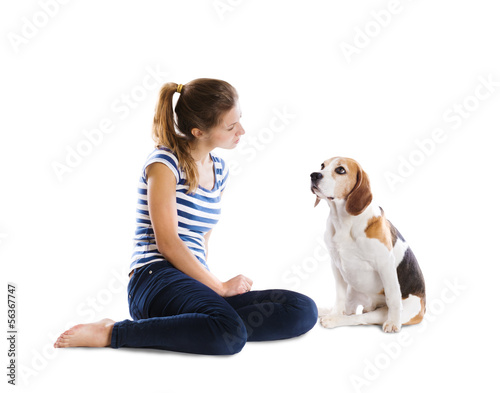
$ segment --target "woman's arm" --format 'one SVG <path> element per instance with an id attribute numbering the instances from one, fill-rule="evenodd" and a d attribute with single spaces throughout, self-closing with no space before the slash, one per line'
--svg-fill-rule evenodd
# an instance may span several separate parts
<path id="1" fill-rule="evenodd" d="M 153 163 L 146 168 L 146 179 L 148 186 L 148 203 L 150 216 L 159 252 L 174 266 L 181 271 L 209 287 L 221 296 L 233 296 L 250 290 L 252 284 L 251 280 L 241 275 L 223 283 L 202 265 L 177 234 L 178 222 L 176 200 L 176 179 L 171 170 L 161 163 Z"/>

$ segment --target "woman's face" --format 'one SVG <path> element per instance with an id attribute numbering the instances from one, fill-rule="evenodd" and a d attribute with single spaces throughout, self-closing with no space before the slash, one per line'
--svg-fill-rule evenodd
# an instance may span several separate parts
<path id="1" fill-rule="evenodd" d="M 211 129 L 207 136 L 207 140 L 215 147 L 226 149 L 232 149 L 236 147 L 240 140 L 241 136 L 245 134 L 245 131 L 240 123 L 241 113 L 239 102 L 237 102 L 235 106 L 223 115 L 221 123 L 217 126 Z"/>

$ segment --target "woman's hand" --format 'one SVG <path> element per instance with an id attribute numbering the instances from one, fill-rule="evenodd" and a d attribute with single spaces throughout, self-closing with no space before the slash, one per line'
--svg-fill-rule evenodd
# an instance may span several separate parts
<path id="1" fill-rule="evenodd" d="M 237 276 L 227 281 L 222 283 L 223 290 L 222 291 L 222 297 L 229 297 L 241 294 L 250 291 L 252 286 L 253 282 L 252 280 L 240 274 Z"/>

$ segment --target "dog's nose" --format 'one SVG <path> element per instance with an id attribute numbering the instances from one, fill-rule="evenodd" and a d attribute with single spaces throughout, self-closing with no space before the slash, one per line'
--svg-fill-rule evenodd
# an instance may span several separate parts
<path id="1" fill-rule="evenodd" d="M 310 176 L 312 181 L 317 181 L 321 179 L 322 179 L 323 175 L 322 174 L 318 172 L 314 172 L 313 174 L 312 172 Z"/>

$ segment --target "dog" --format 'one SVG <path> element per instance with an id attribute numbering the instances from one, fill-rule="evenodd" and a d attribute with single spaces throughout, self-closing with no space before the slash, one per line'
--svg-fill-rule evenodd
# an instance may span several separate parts
<path id="1" fill-rule="evenodd" d="M 385 216 L 383 209 L 374 203 L 368 176 L 359 164 L 351 158 L 333 157 L 323 162 L 320 171 L 311 173 L 311 190 L 316 196 L 315 208 L 321 200 L 325 200 L 330 208 L 324 240 L 332 260 L 332 267 L 336 284 L 336 299 L 333 309 L 319 309 L 320 323 L 327 328 L 342 326 L 371 324 L 382 325 L 384 332 L 399 332 L 402 325 L 420 324 L 424 316 L 426 305 L 425 284 L 423 275 L 413 252 L 399 232 Z M 363 306 L 363 314 L 355 314 L 359 305 Z"/>

